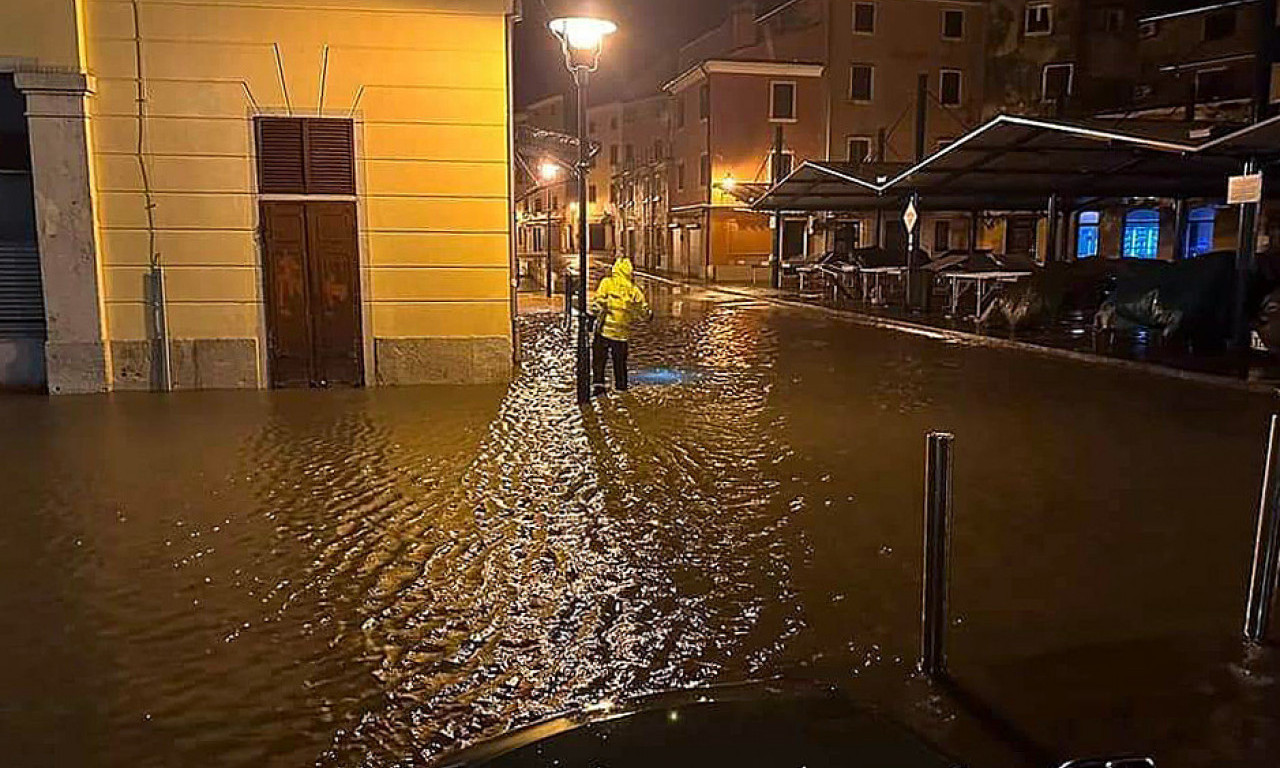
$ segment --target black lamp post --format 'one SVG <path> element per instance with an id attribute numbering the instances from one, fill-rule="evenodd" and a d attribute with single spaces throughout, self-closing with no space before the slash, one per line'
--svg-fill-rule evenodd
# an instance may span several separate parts
<path id="1" fill-rule="evenodd" d="M 569 17 L 552 20 L 548 26 L 562 44 L 567 67 L 573 76 L 577 92 L 577 134 L 579 154 L 577 167 L 579 264 L 579 281 L 577 286 L 578 328 L 576 363 L 576 387 L 578 404 L 587 404 L 591 397 L 589 334 L 587 323 L 587 285 L 589 278 L 588 252 L 589 248 L 587 191 L 590 160 L 586 99 L 589 74 L 597 69 L 605 37 L 617 31 L 616 25 L 610 21 L 584 17 Z"/>

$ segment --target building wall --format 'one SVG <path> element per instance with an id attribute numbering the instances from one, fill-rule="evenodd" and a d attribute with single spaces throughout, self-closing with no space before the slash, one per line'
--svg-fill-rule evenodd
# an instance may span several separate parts
<path id="1" fill-rule="evenodd" d="M 627 254 L 637 265 L 653 269 L 665 268 L 667 212 L 668 160 L 671 152 L 671 132 L 669 119 L 668 98 L 664 95 L 655 95 L 625 103 L 622 109 L 620 160 L 611 183 L 617 189 L 616 212 L 618 252 Z"/>
<path id="2" fill-rule="evenodd" d="M 80 31 L 83 0 L 5 0 L 0 16 L 0 67 L 7 70 L 19 68 L 55 68 L 75 72 L 82 72 L 83 56 Z"/>
<path id="3" fill-rule="evenodd" d="M 1138 38 L 1138 58 L 1142 64 L 1138 85 L 1135 89 L 1135 106 L 1142 109 L 1171 107 L 1175 113 L 1189 103 L 1194 92 L 1197 72 L 1223 71 L 1222 79 L 1224 88 L 1222 98 L 1206 98 L 1204 93 L 1196 100 L 1201 103 L 1251 99 L 1254 88 L 1254 62 L 1252 56 L 1257 47 L 1256 25 L 1261 23 L 1259 8 L 1254 4 L 1221 9 L 1218 13 L 1235 15 L 1235 33 L 1217 40 L 1205 40 L 1205 26 L 1209 13 L 1198 13 L 1145 22 Z M 1249 115 L 1249 106 L 1238 106 L 1237 117 Z"/>
<path id="4" fill-rule="evenodd" d="M 1052 0 L 1052 32 L 1046 35 L 1026 34 L 1025 11 L 1028 4 L 1022 0 L 993 0 L 988 9 L 985 113 L 988 117 L 999 112 L 1029 115 L 1086 115 L 1122 107 L 1130 102 L 1139 68 L 1138 58 L 1133 55 L 1137 41 L 1137 3 L 1133 0 Z M 1075 68 L 1071 94 L 1065 102 L 1046 102 L 1043 97 L 1043 68 L 1049 64 L 1072 64 Z M 1113 10 L 1119 10 L 1121 22 L 1116 28 L 1107 28 L 1106 15 Z"/>
<path id="5" fill-rule="evenodd" d="M 105 325 L 112 361 L 111 383 L 118 388 L 148 388 L 147 308 L 143 284 L 150 253 L 146 200 L 138 153 L 140 121 L 144 129 L 142 154 L 154 201 L 155 250 L 164 266 L 176 383 L 179 387 L 259 387 L 268 383 L 252 116 L 259 114 L 353 116 L 356 121 L 358 213 L 367 379 L 385 384 L 501 379 L 510 372 L 508 94 L 504 4 L 493 0 L 318 2 L 314 0 L 266 0 L 251 5 L 155 0 L 138 5 L 142 71 L 146 90 L 146 119 L 139 121 L 136 99 L 138 70 L 132 6 L 119 0 L 84 0 L 85 68 L 97 81 L 88 103 Z M 58 38 L 53 60 L 65 55 L 66 41 Z M 0 56 L 17 49 L 0 37 Z M 18 16 L 43 26 L 39 13 Z"/>

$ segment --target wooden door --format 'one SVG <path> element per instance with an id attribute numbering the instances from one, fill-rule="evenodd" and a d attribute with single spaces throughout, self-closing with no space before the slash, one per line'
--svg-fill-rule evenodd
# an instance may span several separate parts
<path id="1" fill-rule="evenodd" d="M 312 351 L 313 347 L 309 284 L 307 264 L 307 227 L 305 205 L 300 202 L 264 202 L 260 205 L 263 234 L 263 260 L 269 368 L 272 387 L 309 387 L 313 380 Z"/>
<path id="2" fill-rule="evenodd" d="M 355 202 L 306 202 L 307 231 L 307 259 L 310 281 L 310 301 L 313 330 L 314 386 L 360 386 L 363 382 L 362 362 L 363 352 L 360 311 L 357 233 Z"/>
<path id="3" fill-rule="evenodd" d="M 354 203 L 325 201 L 289 202 L 265 201 L 260 205 L 263 225 L 267 324 L 271 381 L 274 387 L 360 386 L 363 382 L 363 346 L 360 313 L 357 229 Z"/>

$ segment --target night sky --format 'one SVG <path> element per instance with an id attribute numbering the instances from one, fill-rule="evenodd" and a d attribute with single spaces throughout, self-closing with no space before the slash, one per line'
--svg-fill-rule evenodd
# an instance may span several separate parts
<path id="1" fill-rule="evenodd" d="M 619 33 L 609 39 L 591 102 L 596 103 L 632 88 L 644 89 L 645 70 L 652 69 L 657 52 L 673 52 L 675 48 L 717 24 L 737 0 L 542 0 L 524 0 L 524 19 L 517 25 L 514 50 L 516 99 L 517 107 L 553 93 L 568 91 L 570 79 L 563 63 L 558 44 L 547 29 L 548 15 L 577 15 L 586 10 L 619 23 Z"/>

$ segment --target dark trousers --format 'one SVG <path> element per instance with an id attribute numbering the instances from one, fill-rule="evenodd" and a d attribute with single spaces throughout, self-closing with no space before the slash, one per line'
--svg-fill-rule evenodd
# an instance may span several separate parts
<path id="1" fill-rule="evenodd" d="M 605 374 L 606 358 L 611 355 L 613 363 L 614 383 L 617 390 L 624 391 L 628 389 L 628 342 L 609 339 L 600 334 L 595 334 L 593 343 L 592 364 L 593 384 L 598 387 L 606 387 Z"/>

